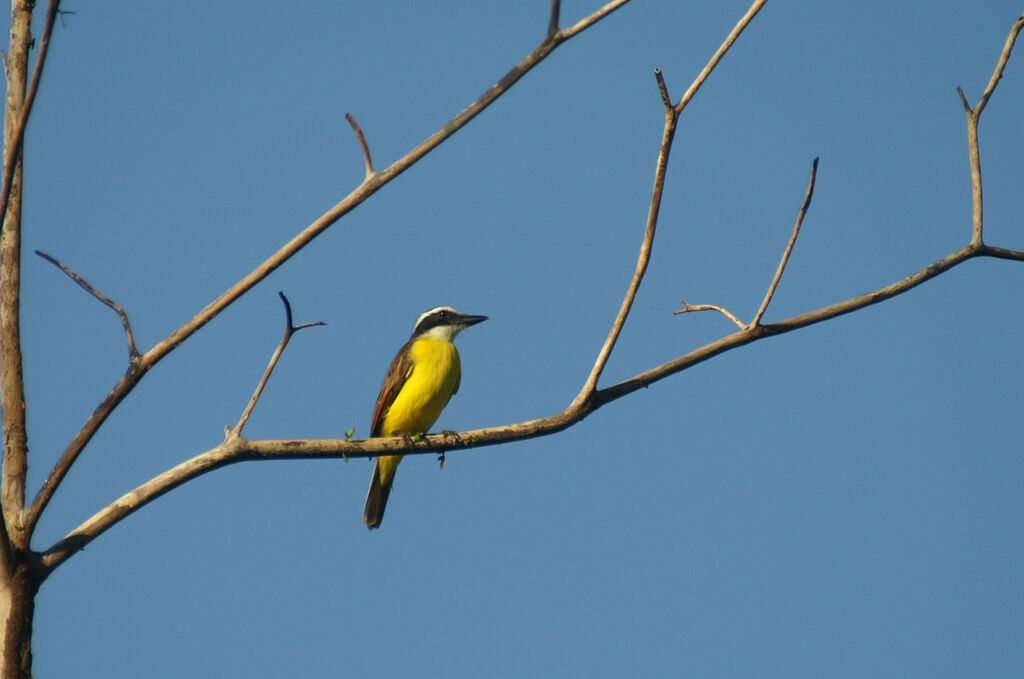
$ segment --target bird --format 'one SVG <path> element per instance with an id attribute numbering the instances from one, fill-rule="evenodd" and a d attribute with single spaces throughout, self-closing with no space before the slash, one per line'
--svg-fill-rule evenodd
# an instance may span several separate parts
<path id="1" fill-rule="evenodd" d="M 439 306 L 421 314 L 415 324 L 411 337 L 398 351 L 386 373 L 375 406 L 371 422 L 370 437 L 424 435 L 435 422 L 451 397 L 458 391 L 461 379 L 460 357 L 452 341 L 465 328 L 487 320 L 487 316 L 464 314 L 449 306 Z M 364 507 L 363 520 L 369 529 L 379 529 L 397 468 L 403 456 L 399 455 L 377 456 Z"/>

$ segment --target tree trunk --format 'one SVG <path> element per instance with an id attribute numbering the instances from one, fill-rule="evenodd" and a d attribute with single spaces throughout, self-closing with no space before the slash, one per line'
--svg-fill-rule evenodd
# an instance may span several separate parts
<path id="1" fill-rule="evenodd" d="M 30 30 L 34 0 L 12 0 L 10 41 L 4 64 L 7 78 L 7 87 L 4 117 L 3 169 L 10 174 L 10 192 L 0 240 L 0 413 L 2 417 L 3 466 L 0 487 L 0 602 L 0 679 L 23 679 L 31 676 L 31 636 L 35 597 L 39 587 L 41 571 L 33 567 L 32 555 L 28 550 L 29 535 L 20 524 L 20 514 L 24 505 L 27 447 L 20 341 L 20 226 L 22 186 L 22 152 L 16 133 L 25 103 L 29 53 L 32 43 Z"/>
<path id="2" fill-rule="evenodd" d="M 11 568 L 3 568 L 3 581 L 0 585 L 0 652 L 0 679 L 26 679 L 31 677 L 31 638 L 35 598 L 39 584 L 32 569 L 21 559 L 14 561 Z"/>

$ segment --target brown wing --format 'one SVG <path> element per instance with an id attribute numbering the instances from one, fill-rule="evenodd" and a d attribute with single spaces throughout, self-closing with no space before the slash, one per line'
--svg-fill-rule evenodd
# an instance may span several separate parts
<path id="1" fill-rule="evenodd" d="M 388 410 L 394 401 L 413 369 L 413 365 L 408 353 L 409 342 L 398 351 L 386 374 L 376 403 L 371 422 L 370 433 L 370 438 L 391 434 L 379 432 L 379 429 Z"/>

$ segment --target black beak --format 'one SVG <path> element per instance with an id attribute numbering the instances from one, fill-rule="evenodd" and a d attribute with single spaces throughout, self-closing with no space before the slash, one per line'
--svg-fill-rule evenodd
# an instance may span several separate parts
<path id="1" fill-rule="evenodd" d="M 466 327 L 468 327 L 477 324 L 486 320 L 488 320 L 488 316 L 478 315 L 462 315 L 460 319 L 460 323 Z"/>

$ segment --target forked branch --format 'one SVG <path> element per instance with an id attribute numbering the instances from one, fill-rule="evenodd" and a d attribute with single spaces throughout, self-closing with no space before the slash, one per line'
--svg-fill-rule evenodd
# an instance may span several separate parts
<path id="1" fill-rule="evenodd" d="M 592 369 L 580 392 L 571 403 L 570 410 L 579 409 L 594 395 L 599 380 L 624 325 L 649 262 L 660 208 L 671 147 L 679 117 L 686 106 L 734 43 L 764 5 L 767 0 L 755 0 L 747 12 L 737 23 L 676 106 L 673 106 L 661 69 L 655 69 L 654 73 L 659 93 L 664 107 L 665 119 L 645 229 L 635 269 L 618 312 Z"/>
<path id="2" fill-rule="evenodd" d="M 289 301 L 283 293 L 279 291 L 278 294 L 284 305 L 286 317 L 286 327 L 282 338 L 271 358 L 254 392 L 236 425 L 230 433 L 235 436 L 239 436 L 244 426 L 252 412 L 274 368 L 293 334 L 301 329 L 326 325 L 324 321 L 308 322 L 297 326 L 293 325 L 292 311 Z"/>
<path id="3" fill-rule="evenodd" d="M 983 246 L 983 202 L 982 179 L 978 138 L 978 126 L 980 117 L 1002 76 L 1016 41 L 1024 25 L 1024 13 L 1017 18 L 1010 31 L 988 84 L 977 104 L 972 108 L 969 104 L 962 88 L 958 86 L 957 91 L 967 117 L 967 137 L 972 189 L 972 232 L 971 243 L 976 246 Z"/>

